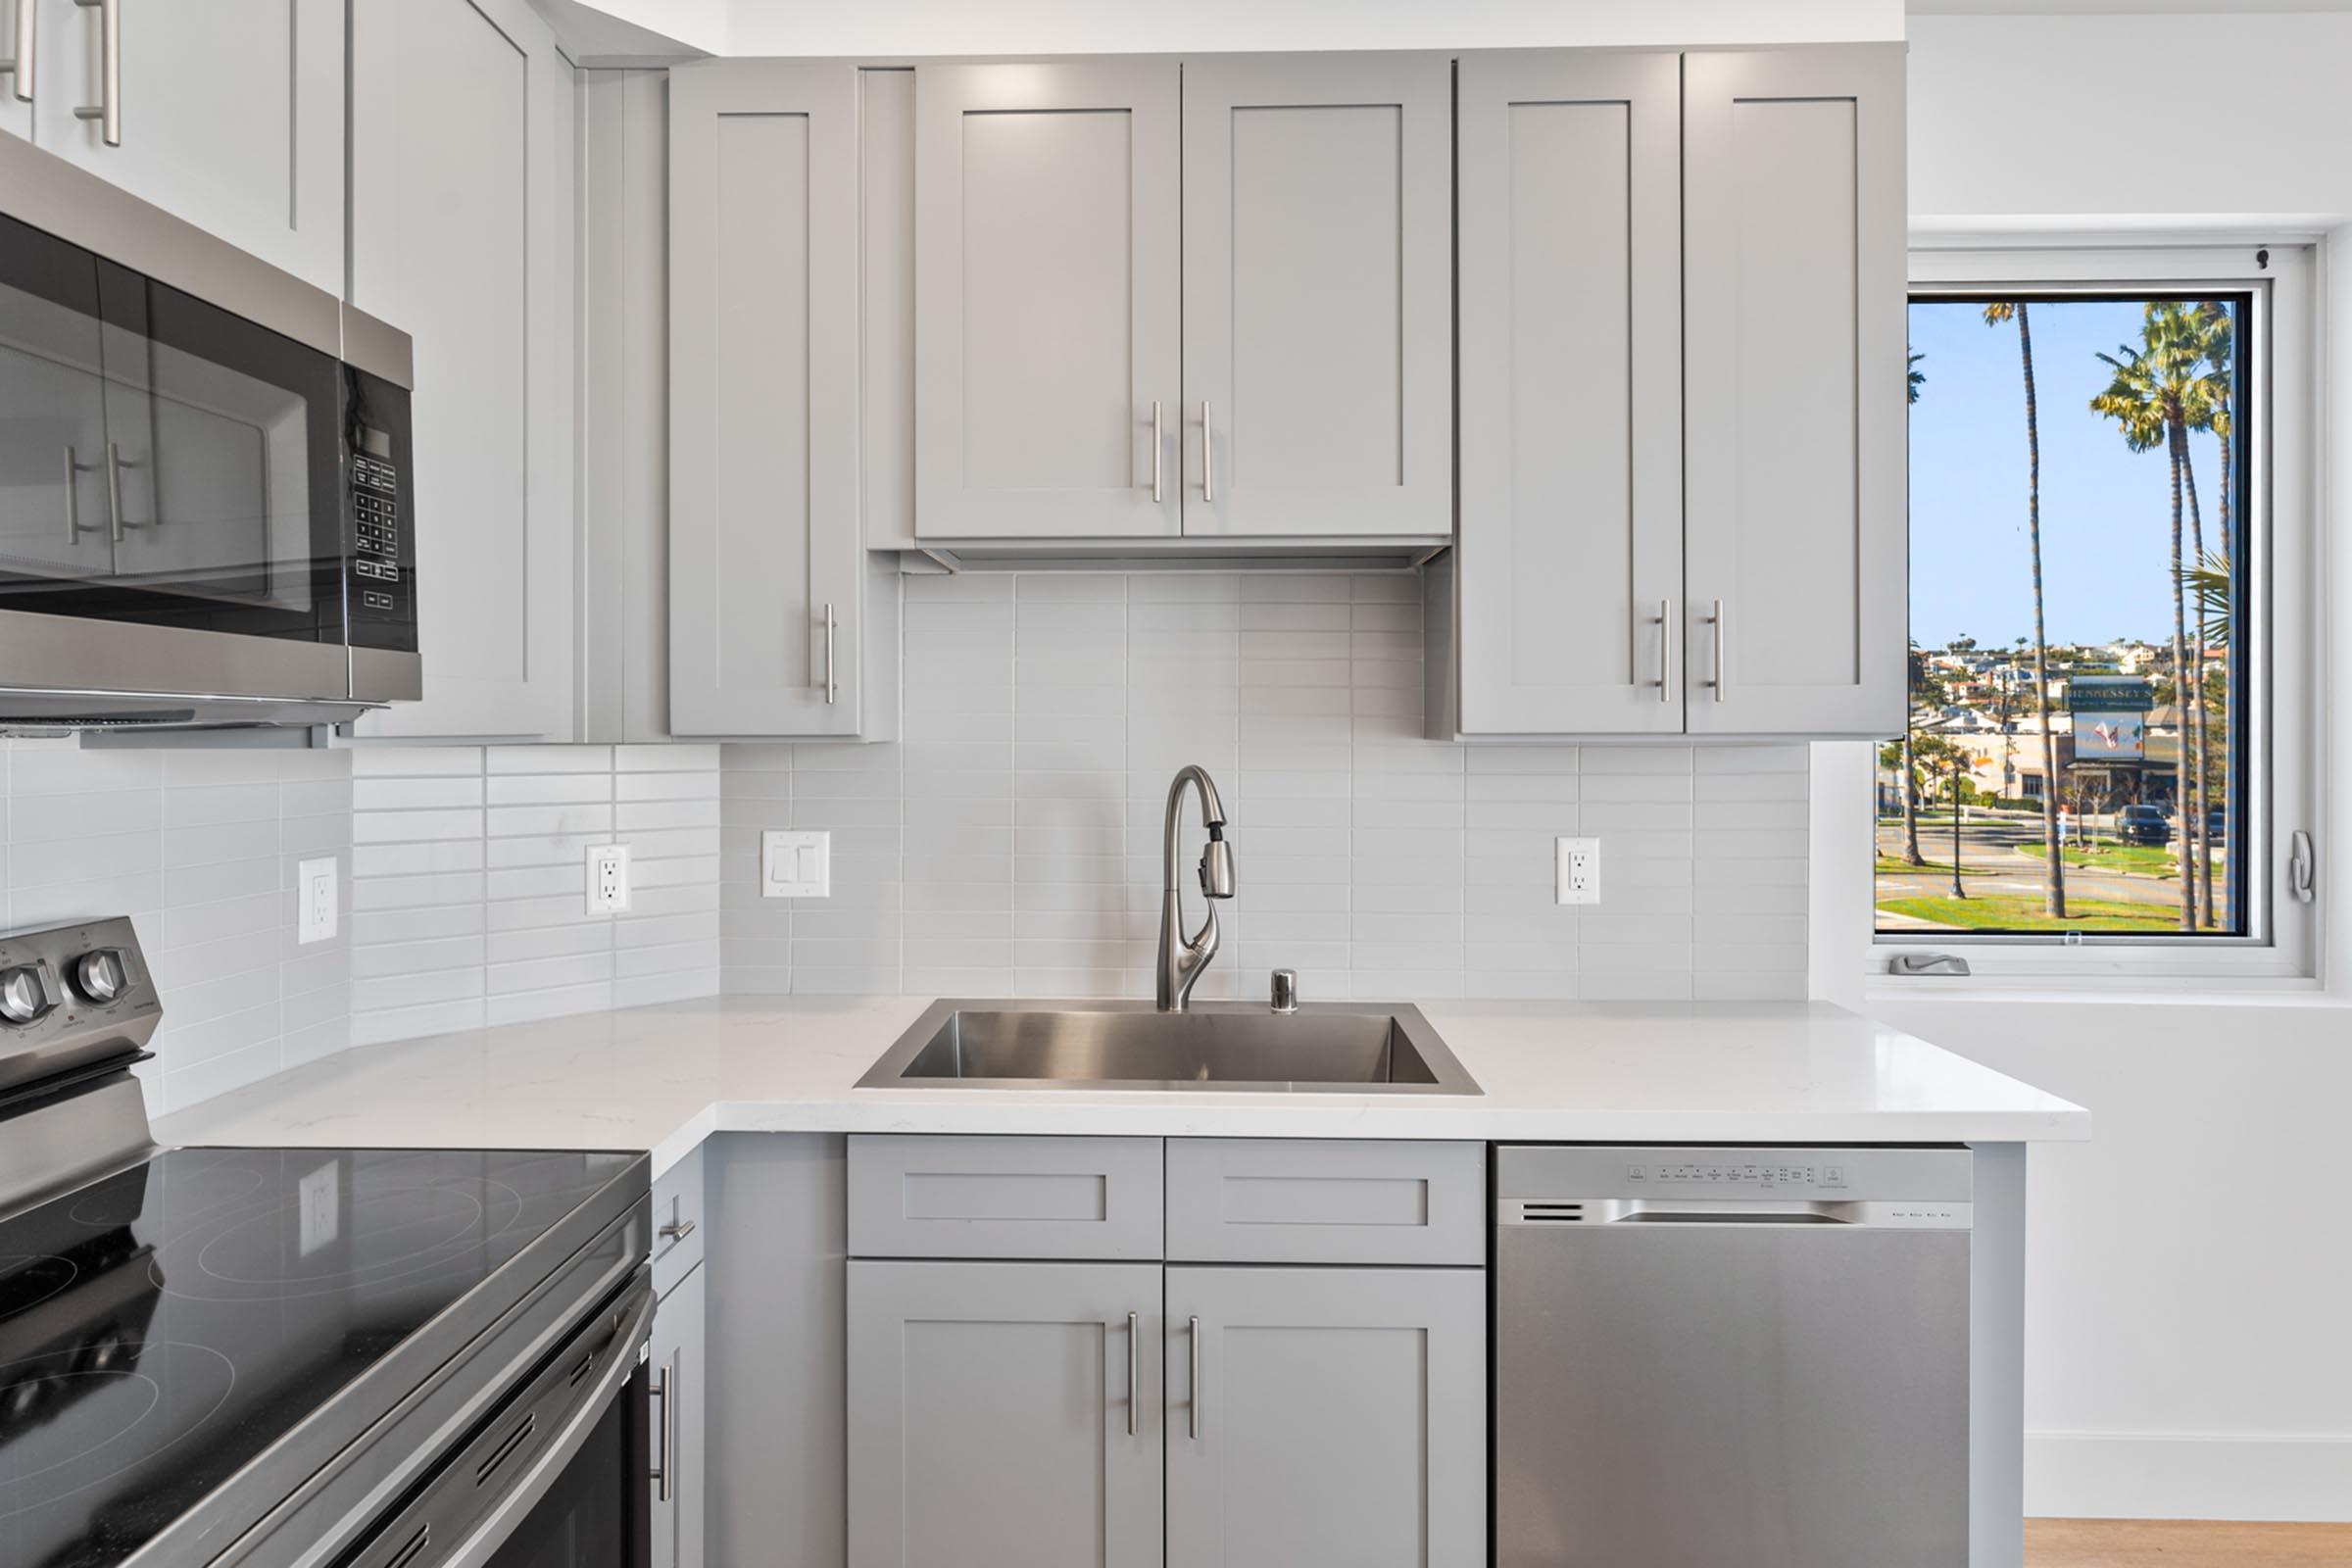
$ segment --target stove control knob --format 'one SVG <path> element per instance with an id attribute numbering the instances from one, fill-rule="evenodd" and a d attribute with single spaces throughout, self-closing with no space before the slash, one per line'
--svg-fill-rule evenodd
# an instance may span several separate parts
<path id="1" fill-rule="evenodd" d="M 35 1021 L 48 1010 L 48 997 L 39 972 L 30 966 L 21 966 L 0 973 L 0 1019 L 11 1025 L 24 1025 Z"/>
<path id="2" fill-rule="evenodd" d="M 74 966 L 74 989 L 92 1003 L 104 1005 L 120 1000 L 129 986 L 128 973 L 121 954 L 114 950 L 100 949 L 81 956 Z"/>

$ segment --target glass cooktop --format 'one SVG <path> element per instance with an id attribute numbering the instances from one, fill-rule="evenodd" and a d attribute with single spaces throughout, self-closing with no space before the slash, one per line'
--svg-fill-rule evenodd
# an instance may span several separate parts
<path id="1" fill-rule="evenodd" d="M 0 1223 L 0 1562 L 12 1568 L 96 1568 L 122 1562 L 371 1365 L 643 1158 L 628 1152 L 178 1150 Z"/>

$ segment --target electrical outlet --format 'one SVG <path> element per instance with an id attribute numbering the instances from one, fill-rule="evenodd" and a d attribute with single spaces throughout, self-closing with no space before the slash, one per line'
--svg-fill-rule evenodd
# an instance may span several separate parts
<path id="1" fill-rule="evenodd" d="M 761 890 L 762 898 L 829 897 L 829 831 L 764 830 L 761 836 Z"/>
<path id="2" fill-rule="evenodd" d="M 630 868 L 629 848 L 624 843 L 590 847 L 586 852 L 587 883 L 587 907 L 590 912 L 620 912 L 630 908 Z"/>
<path id="3" fill-rule="evenodd" d="M 1600 841 L 1596 838 L 1560 837 L 1555 841 L 1557 860 L 1556 868 L 1555 901 L 1558 905 L 1591 905 L 1600 903 Z"/>
<path id="4" fill-rule="evenodd" d="M 298 911 L 298 946 L 334 939 L 337 933 L 339 901 L 337 860 L 331 857 L 300 860 L 297 869 Z"/>

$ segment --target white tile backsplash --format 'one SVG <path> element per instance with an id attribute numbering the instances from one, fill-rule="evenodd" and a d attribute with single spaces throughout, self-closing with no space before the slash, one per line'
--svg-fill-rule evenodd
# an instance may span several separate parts
<path id="1" fill-rule="evenodd" d="M 722 830 L 717 750 L 707 745 L 384 748 L 360 751 L 354 762 L 351 1038 L 360 1044 L 717 992 L 720 960 L 719 863 Z M 617 915 L 587 910 L 585 851 L 608 841 L 631 846 L 631 908 Z"/>
<path id="2" fill-rule="evenodd" d="M 1732 1000 L 1802 997 L 1805 987 L 1807 754 L 1805 746 L 1457 746 L 1421 738 L 1420 607 L 1415 579 L 1386 574 L 1102 574 L 918 577 L 906 580 L 906 739 L 894 745 L 737 745 L 720 749 L 721 979 L 727 991 L 1149 996 L 1158 898 L 1161 806 L 1176 767 L 1197 760 L 1215 777 L 1232 820 L 1239 897 L 1219 908 L 1225 947 L 1200 994 L 1257 996 L 1273 966 L 1297 967 L 1309 997 L 1458 996 Z M 760 898 L 757 835 L 777 825 L 832 831 L 834 896 L 822 901 Z M 1552 838 L 1567 833 L 1602 840 L 1602 904 L 1571 910 L 1552 904 Z M 1187 804 L 1184 855 L 1200 836 Z"/>
<path id="3" fill-rule="evenodd" d="M 351 755 L 343 752 L 273 750 L 83 750 L 71 739 L 0 741 L 0 799 L 6 809 L 5 846 L 0 848 L 0 927 L 23 929 L 118 914 L 131 915 L 166 1006 L 151 1061 L 140 1069 L 151 1110 L 162 1113 L 344 1049 L 350 1044 L 351 952 L 347 935 L 306 946 L 296 944 L 296 866 L 303 858 L 334 857 L 345 875 L 351 871 L 353 790 Z"/>

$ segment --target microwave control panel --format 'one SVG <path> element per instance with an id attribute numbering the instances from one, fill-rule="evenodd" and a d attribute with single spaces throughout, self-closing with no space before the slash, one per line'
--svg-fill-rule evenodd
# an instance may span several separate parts
<path id="1" fill-rule="evenodd" d="M 362 610 L 381 614 L 398 614 L 403 608 L 403 586 L 399 470 L 388 458 L 364 450 L 351 453 L 350 466 L 354 531 L 351 564 L 354 596 Z"/>

